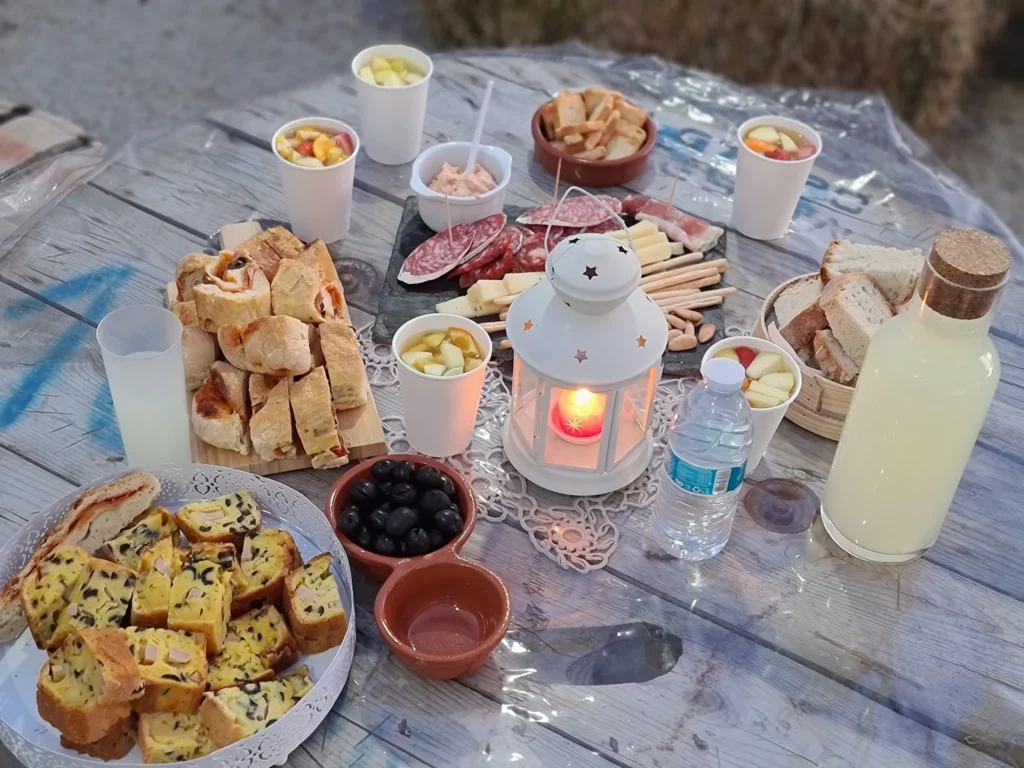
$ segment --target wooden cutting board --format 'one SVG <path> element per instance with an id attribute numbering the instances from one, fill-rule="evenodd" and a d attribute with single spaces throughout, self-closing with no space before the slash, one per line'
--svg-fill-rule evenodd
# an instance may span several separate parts
<path id="1" fill-rule="evenodd" d="M 381 422 L 364 367 L 363 378 L 367 399 L 366 404 L 357 408 L 337 411 L 338 421 L 344 443 L 352 460 L 368 458 L 386 454 L 388 449 Z M 213 447 L 198 439 L 190 427 L 192 458 L 194 462 L 246 470 L 255 474 L 266 475 L 311 468 L 311 459 L 303 453 L 293 458 L 284 458 L 269 462 L 262 461 L 254 452 L 247 456 L 235 452 Z M 221 229 L 221 248 L 231 250 L 263 229 L 259 222 L 253 221 L 226 225 Z M 328 280 L 340 281 L 336 268 L 330 258 L 322 258 L 324 273 Z M 173 282 L 168 284 L 168 302 L 174 301 L 176 290 Z M 351 318 L 346 304 L 343 309 L 344 319 L 351 324 Z M 190 410 L 193 392 L 189 392 L 188 405 Z"/>

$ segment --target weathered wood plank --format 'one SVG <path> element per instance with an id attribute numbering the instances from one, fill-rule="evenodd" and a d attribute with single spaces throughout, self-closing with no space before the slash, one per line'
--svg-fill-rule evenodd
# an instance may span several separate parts
<path id="1" fill-rule="evenodd" d="M 0 488 L 4 489 L 0 497 L 0 546 L 6 543 L 10 537 L 42 509 L 75 487 L 70 483 L 11 452 L 5 448 L 0 448 Z"/>
<path id="2" fill-rule="evenodd" d="M 307 740 L 289 758 L 286 765 L 295 768 L 338 768 L 357 765 L 361 768 L 425 768 L 431 764 L 418 759 L 407 751 L 395 748 L 379 738 L 375 734 L 344 717 L 329 712 L 325 720 Z"/>

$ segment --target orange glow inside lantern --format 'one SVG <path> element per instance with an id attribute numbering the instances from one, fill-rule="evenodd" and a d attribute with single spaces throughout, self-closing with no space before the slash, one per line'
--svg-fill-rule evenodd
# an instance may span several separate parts
<path id="1" fill-rule="evenodd" d="M 583 444 L 599 441 L 604 424 L 607 399 L 604 393 L 593 393 L 588 388 L 562 389 L 552 406 L 551 423 L 553 430 L 557 436 L 571 443 Z"/>

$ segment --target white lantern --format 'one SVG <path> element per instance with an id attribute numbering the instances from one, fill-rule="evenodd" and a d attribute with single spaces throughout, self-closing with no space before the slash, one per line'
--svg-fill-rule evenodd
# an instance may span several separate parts
<path id="1" fill-rule="evenodd" d="M 667 342 L 667 325 L 661 309 L 638 288 L 641 272 L 636 255 L 620 241 L 603 234 L 583 234 L 561 240 L 548 256 L 545 279 L 519 296 L 510 308 L 505 328 L 515 354 L 511 409 L 502 434 L 506 456 L 521 474 L 544 488 L 571 495 L 597 495 L 621 488 L 636 479 L 648 465 L 653 451 L 651 433 L 652 405 L 662 369 L 662 358 Z"/>

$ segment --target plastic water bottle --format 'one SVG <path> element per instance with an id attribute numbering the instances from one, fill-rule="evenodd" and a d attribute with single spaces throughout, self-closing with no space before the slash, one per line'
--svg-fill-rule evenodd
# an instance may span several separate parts
<path id="1" fill-rule="evenodd" d="M 695 387 L 681 404 L 673 419 L 668 439 L 670 451 L 661 475 L 653 513 L 653 530 L 659 545 L 674 557 L 696 561 L 711 558 L 723 549 L 729 537 L 734 518 L 750 445 L 751 411 L 741 389 L 745 373 L 739 362 L 728 359 L 711 359 L 702 367 L 703 385 Z"/>

